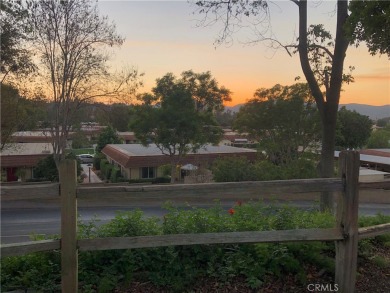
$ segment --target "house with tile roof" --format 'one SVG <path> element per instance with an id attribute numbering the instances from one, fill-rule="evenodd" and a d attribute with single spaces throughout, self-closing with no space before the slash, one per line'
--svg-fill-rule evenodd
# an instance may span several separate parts
<path id="1" fill-rule="evenodd" d="M 10 144 L 6 145 L 4 149 L 0 152 L 1 172 L 2 170 L 1 177 L 2 181 L 16 181 L 19 179 L 25 180 L 29 179 L 34 178 L 34 172 L 33 170 L 39 161 L 45 158 L 53 153 L 53 148 L 51 143 L 44 143 L 20 143 Z"/>
<path id="2" fill-rule="evenodd" d="M 160 166 L 166 165 L 171 163 L 171 159 L 168 155 L 162 154 L 161 150 L 154 145 L 144 146 L 140 144 L 109 144 L 104 147 L 102 152 L 107 158 L 110 163 L 120 168 L 122 176 L 127 179 L 148 179 L 162 176 Z M 257 156 L 257 151 L 252 149 L 240 148 L 223 145 L 214 146 L 212 145 L 207 145 L 194 153 L 192 152 L 185 155 L 180 162 L 180 166 L 184 166 L 190 164 L 199 168 L 209 168 L 216 159 L 221 158 L 235 156 L 240 157 L 244 157 L 253 162 Z"/>

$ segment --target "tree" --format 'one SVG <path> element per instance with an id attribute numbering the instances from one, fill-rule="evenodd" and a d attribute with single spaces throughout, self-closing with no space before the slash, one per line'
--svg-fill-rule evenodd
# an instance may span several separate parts
<path id="1" fill-rule="evenodd" d="M 338 111 L 338 121 L 337 125 L 336 146 L 352 149 L 357 148 L 362 148 L 367 142 L 371 134 L 372 128 L 373 123 L 368 116 L 362 115 L 355 111 L 350 111 L 343 107 Z"/>
<path id="2" fill-rule="evenodd" d="M 229 109 L 225 111 L 218 111 L 216 114 L 216 119 L 219 125 L 223 127 L 227 127 L 231 128 L 233 124 L 234 118 L 235 120 L 236 114 L 231 110 Z"/>
<path id="3" fill-rule="evenodd" d="M 5 82 L 6 78 L 10 76 L 10 74 L 16 74 L 20 76 L 26 76 L 36 70 L 36 67 L 32 59 L 32 51 L 27 49 L 28 38 L 27 33 L 29 26 L 27 19 L 27 12 L 18 1 L 0 1 L 0 8 L 1 21 L 0 34 L 1 43 L 0 58 L 0 63 L 1 83 Z"/>
<path id="4" fill-rule="evenodd" d="M 104 49 L 107 47 L 118 46 L 125 40 L 116 33 L 114 24 L 108 22 L 108 18 L 100 16 L 95 3 L 91 0 L 43 0 L 41 1 L 29 1 L 28 5 L 30 21 L 33 26 L 34 48 L 40 57 L 43 81 L 47 91 L 47 95 L 51 101 L 50 131 L 53 138 L 54 157 L 57 167 L 65 155 L 64 151 L 69 132 L 80 108 L 84 104 L 98 98 L 124 98 L 134 93 L 138 85 L 138 74 L 136 70 L 130 69 L 117 75 L 110 74 L 107 62 L 109 56 Z"/>
<path id="5" fill-rule="evenodd" d="M 45 179 L 51 181 L 59 181 L 59 174 L 53 155 L 50 155 L 45 158 L 40 160 L 37 164 L 37 165 L 34 169 L 34 176 L 39 179 Z M 72 153 L 70 153 L 66 155 L 67 160 L 68 159 L 74 159 L 77 163 L 77 176 L 80 176 L 83 169 L 82 168 L 79 160 L 77 160 L 76 161 L 76 156 Z"/>
<path id="6" fill-rule="evenodd" d="M 96 152 L 100 153 L 102 149 L 108 144 L 118 144 L 122 143 L 122 141 L 117 134 L 116 130 L 111 126 L 108 126 L 99 134 L 96 148 Z"/>
<path id="7" fill-rule="evenodd" d="M 213 178 L 216 182 L 231 182 L 248 181 L 252 181 L 256 180 L 256 178 L 253 165 L 247 158 L 243 157 L 237 157 L 233 156 L 235 157 L 221 158 L 217 159 L 212 166 Z"/>
<path id="8" fill-rule="evenodd" d="M 276 85 L 269 89 L 258 89 L 255 94 L 255 98 L 248 101 L 245 105 L 241 107 L 234 122 L 234 129 L 247 133 L 255 140 L 259 141 L 261 149 L 266 152 L 270 160 L 278 165 L 282 164 L 286 164 L 300 157 L 310 146 L 317 145 L 320 139 L 320 123 L 317 109 L 314 104 L 314 100 L 310 93 L 307 84 L 300 83 L 290 86 L 286 86 Z"/>
<path id="9" fill-rule="evenodd" d="M 12 141 L 12 134 L 17 131 L 23 131 L 34 130 L 38 126 L 39 122 L 45 120 L 46 114 L 44 110 L 46 105 L 44 101 L 36 97 L 32 99 L 27 99 L 21 96 L 18 89 L 12 85 L 1 83 L 1 123 L 0 150 L 2 150 L 8 143 Z"/>
<path id="10" fill-rule="evenodd" d="M 78 130 L 74 132 L 72 136 L 72 149 L 90 148 L 92 145 L 92 144 L 86 136 L 84 132 L 80 130 Z"/>
<path id="11" fill-rule="evenodd" d="M 390 127 L 386 127 L 388 128 L 378 130 L 373 132 L 368 140 L 367 147 L 370 148 L 390 148 Z"/>
<path id="12" fill-rule="evenodd" d="M 262 33 L 265 29 L 259 31 L 259 41 L 269 41 L 284 48 L 292 56 L 291 49 L 299 54 L 301 67 L 318 108 L 322 124 L 322 146 L 320 168 L 320 175 L 326 178 L 334 176 L 334 157 L 337 115 L 342 83 L 351 80 L 350 76 L 344 75 L 344 62 L 349 42 L 344 30 L 348 17 L 348 2 L 344 0 L 337 0 L 337 13 L 336 36 L 333 41 L 331 34 L 323 30 L 321 25 L 312 26 L 308 28 L 308 21 L 307 0 L 293 0 L 290 2 L 298 8 L 299 26 L 297 43 L 284 45 L 280 42 Z M 268 21 L 268 1 L 264 0 L 249 1 L 241 0 L 224 1 L 220 0 L 201 0 L 196 2 L 198 12 L 205 15 L 204 23 L 222 21 L 224 25 L 217 43 L 222 43 L 233 34 L 245 19 L 264 26 L 264 21 Z M 321 210 L 333 209 L 333 199 L 331 194 L 324 192 L 321 196 Z"/>
<path id="13" fill-rule="evenodd" d="M 153 143 L 160 149 L 162 153 L 169 156 L 171 160 L 171 182 L 174 183 L 176 176 L 176 167 L 184 155 L 191 151 L 195 152 L 201 147 L 208 143 L 217 143 L 221 137 L 222 131 L 217 125 L 213 114 L 216 110 L 221 108 L 223 100 L 229 99 L 230 92 L 226 89 L 222 87 L 220 88 L 215 80 L 211 78 L 210 73 L 206 73 L 196 74 L 191 71 L 187 71 L 182 74 L 182 78 L 177 79 L 173 74 L 169 73 L 157 80 L 156 85 L 153 89 L 154 95 L 150 94 L 145 94 L 140 97 L 142 104 L 135 107 L 135 115 L 130 127 L 144 146 Z"/>
<path id="14" fill-rule="evenodd" d="M 267 160 L 258 160 L 255 162 L 251 162 L 243 157 L 230 157 L 226 158 L 220 158 L 215 161 L 212 167 L 213 179 L 217 182 L 255 181 L 283 180 L 311 178 L 315 177 L 316 171 L 315 173 L 316 167 L 314 162 L 305 158 L 294 160 L 282 167 Z"/>
<path id="15" fill-rule="evenodd" d="M 390 117 L 384 117 L 386 118 L 379 119 L 377 120 L 376 125 L 376 126 L 381 127 L 385 127 L 389 125 L 390 125 Z"/>
<path id="16" fill-rule="evenodd" d="M 110 125 L 119 131 L 129 131 L 129 125 L 133 111 L 133 107 L 129 105 L 122 103 L 115 103 L 111 105 L 101 105 L 98 110 L 96 117 L 99 121 L 101 125 Z"/>
<path id="17" fill-rule="evenodd" d="M 390 58 L 390 36 L 389 32 L 390 26 L 390 1 L 354 0 L 350 2 L 349 9 L 352 12 L 346 24 L 346 30 L 351 39 L 351 42 L 356 44 L 357 47 L 361 42 L 365 42 L 371 55 L 382 54 L 387 54 Z"/>

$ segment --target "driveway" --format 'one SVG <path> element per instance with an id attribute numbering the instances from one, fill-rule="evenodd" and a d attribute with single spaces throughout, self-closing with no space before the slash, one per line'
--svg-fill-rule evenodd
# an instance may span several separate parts
<path id="1" fill-rule="evenodd" d="M 99 183 L 103 181 L 95 174 L 95 173 L 92 169 L 92 164 L 81 164 L 82 169 L 83 167 L 83 171 L 82 173 L 86 174 L 86 178 L 85 176 L 83 183 Z M 91 166 L 88 166 L 89 165 Z"/>

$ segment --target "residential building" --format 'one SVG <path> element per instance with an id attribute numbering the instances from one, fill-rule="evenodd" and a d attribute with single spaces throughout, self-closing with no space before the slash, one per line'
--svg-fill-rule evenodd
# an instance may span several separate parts
<path id="1" fill-rule="evenodd" d="M 2 150 L 0 154 L 1 170 L 1 181 L 17 181 L 19 180 L 24 181 L 28 179 L 34 178 L 34 168 L 38 162 L 53 153 L 53 149 L 51 143 L 18 143 L 14 144 L 9 144 Z"/>
<path id="2" fill-rule="evenodd" d="M 166 165 L 171 163 L 171 159 L 168 155 L 162 154 L 161 150 L 154 145 L 150 145 L 146 147 L 140 144 L 109 144 L 103 148 L 102 153 L 105 154 L 108 160 L 111 164 L 115 165 L 121 169 L 122 176 L 127 179 L 141 179 L 154 178 L 162 176 L 160 166 Z M 207 145 L 194 153 L 188 153 L 181 159 L 180 166 L 185 166 L 190 164 L 199 168 L 209 168 L 217 158 L 236 156 L 242 156 L 251 161 L 255 160 L 257 156 L 257 151 L 255 150 L 243 148 L 239 148 L 223 145 L 215 146 L 211 145 Z"/>

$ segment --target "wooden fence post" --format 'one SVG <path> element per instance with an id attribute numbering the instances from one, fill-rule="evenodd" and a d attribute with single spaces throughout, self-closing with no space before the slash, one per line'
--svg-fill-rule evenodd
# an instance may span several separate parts
<path id="1" fill-rule="evenodd" d="M 337 208 L 337 224 L 343 233 L 344 239 L 340 241 L 336 241 L 335 283 L 338 285 L 339 292 L 346 293 L 353 293 L 355 290 L 357 264 L 358 244 L 358 214 L 359 200 L 358 198 L 359 186 L 358 182 L 359 178 L 360 156 L 358 152 L 354 151 L 349 151 L 347 152 L 341 152 L 339 158 L 339 174 L 343 180 L 344 186 L 344 190 L 339 198 Z"/>
<path id="2" fill-rule="evenodd" d="M 60 182 L 61 210 L 61 283 L 62 293 L 71 293 L 78 292 L 78 260 L 77 237 L 77 208 L 76 191 L 77 183 L 76 160 L 65 160 L 60 162 L 59 174 Z"/>

